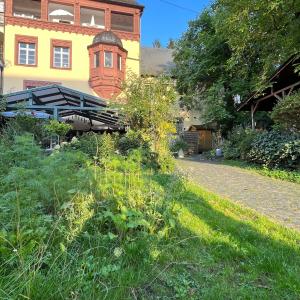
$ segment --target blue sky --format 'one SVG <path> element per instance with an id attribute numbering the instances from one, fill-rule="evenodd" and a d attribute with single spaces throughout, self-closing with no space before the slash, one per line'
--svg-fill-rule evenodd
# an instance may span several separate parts
<path id="1" fill-rule="evenodd" d="M 160 40 L 165 47 L 169 38 L 178 39 L 187 28 L 189 20 L 195 19 L 197 16 L 197 12 L 200 12 L 212 2 L 209 0 L 138 0 L 139 3 L 145 6 L 144 13 L 142 17 L 142 46 L 152 46 L 152 42 L 156 39 Z"/>

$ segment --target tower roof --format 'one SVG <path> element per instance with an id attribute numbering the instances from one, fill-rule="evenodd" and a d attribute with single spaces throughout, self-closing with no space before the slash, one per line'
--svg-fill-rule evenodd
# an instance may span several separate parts
<path id="1" fill-rule="evenodd" d="M 121 39 L 115 34 L 111 31 L 105 31 L 96 35 L 93 40 L 93 44 L 101 43 L 104 44 L 115 45 L 120 47 L 123 48 L 123 45 Z"/>

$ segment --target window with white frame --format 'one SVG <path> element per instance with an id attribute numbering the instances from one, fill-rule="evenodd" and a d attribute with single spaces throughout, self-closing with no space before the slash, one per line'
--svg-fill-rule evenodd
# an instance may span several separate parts
<path id="1" fill-rule="evenodd" d="M 36 44 L 32 43 L 27 43 L 19 42 L 19 48 L 18 63 L 24 65 L 36 65 Z"/>
<path id="2" fill-rule="evenodd" d="M 70 68 L 70 48 L 66 47 L 60 47 L 54 46 L 56 47 L 53 47 L 54 54 L 53 58 L 54 56 L 53 66 L 56 68 Z"/>
<path id="3" fill-rule="evenodd" d="M 113 68 L 113 53 L 108 51 L 105 51 L 104 54 L 104 67 L 109 68 Z"/>

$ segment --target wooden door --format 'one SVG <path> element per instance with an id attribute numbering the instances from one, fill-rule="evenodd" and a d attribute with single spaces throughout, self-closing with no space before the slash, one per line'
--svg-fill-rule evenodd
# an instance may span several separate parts
<path id="1" fill-rule="evenodd" d="M 199 150 L 202 151 L 208 151 L 212 150 L 212 131 L 208 130 L 200 130 L 199 133 Z"/>

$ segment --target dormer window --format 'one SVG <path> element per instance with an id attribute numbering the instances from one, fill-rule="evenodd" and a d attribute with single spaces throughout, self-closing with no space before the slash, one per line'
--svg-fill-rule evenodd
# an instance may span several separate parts
<path id="1" fill-rule="evenodd" d="M 109 51 L 105 51 L 104 54 L 104 66 L 107 68 L 113 68 L 113 53 Z"/>

